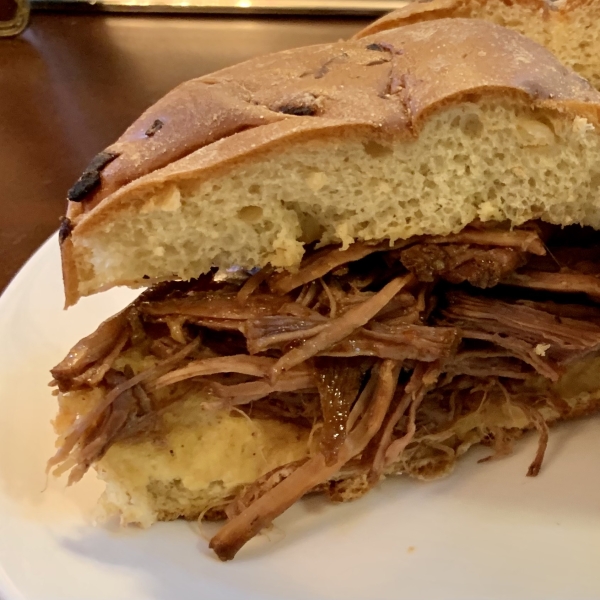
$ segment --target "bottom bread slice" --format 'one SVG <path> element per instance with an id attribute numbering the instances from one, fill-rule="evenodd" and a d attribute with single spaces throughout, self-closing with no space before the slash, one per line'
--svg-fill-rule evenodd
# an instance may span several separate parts
<path id="1" fill-rule="evenodd" d="M 315 449 L 317 436 L 305 427 L 272 419 L 254 418 L 240 411 L 213 411 L 202 408 L 203 397 L 190 397 L 171 406 L 163 414 L 153 433 L 116 442 L 96 465 L 97 474 L 107 484 L 99 505 L 99 517 L 106 518 L 117 515 L 122 525 L 133 524 L 148 527 L 157 521 L 204 518 L 213 520 L 225 517 L 225 507 L 248 486 L 270 471 L 308 456 Z M 387 469 L 386 475 L 403 474 L 420 479 L 433 479 L 449 474 L 458 458 L 474 445 L 482 443 L 493 446 L 497 456 L 509 453 L 511 442 L 529 429 L 543 425 L 535 422 L 526 404 L 511 402 L 499 388 L 497 394 L 491 393 L 478 410 L 469 413 L 432 433 L 419 432 L 394 465 Z M 600 358 L 594 357 L 571 367 L 558 383 L 551 386 L 556 402 L 547 404 L 536 411 L 549 424 L 589 414 L 600 409 Z M 348 468 L 314 491 L 325 492 L 332 500 L 345 501 L 359 497 L 368 490 L 367 475 L 357 464 Z M 531 383 L 532 394 L 539 382 Z"/>

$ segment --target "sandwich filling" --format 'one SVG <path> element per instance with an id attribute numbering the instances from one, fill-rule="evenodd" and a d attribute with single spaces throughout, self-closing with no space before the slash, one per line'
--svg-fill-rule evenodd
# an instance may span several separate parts
<path id="1" fill-rule="evenodd" d="M 423 236 L 397 241 L 358 242 L 348 246 L 310 247 L 296 272 L 278 272 L 268 266 L 250 273 L 242 269 L 214 271 L 190 282 L 171 282 L 155 286 L 76 345 L 52 373 L 61 404 L 59 449 L 48 465 L 58 474 L 70 470 L 69 483 L 74 483 L 117 442 L 157 434 L 162 413 L 195 392 L 206 398 L 200 410 L 232 410 L 242 418 L 288 420 L 311 432 L 311 450 L 306 458 L 280 467 L 240 490 L 224 509 L 229 520 L 210 544 L 222 559 L 232 558 L 242 545 L 305 494 L 316 489 L 327 490 L 333 499 L 344 499 L 343 480 L 360 477 L 365 493 L 388 473 L 403 472 L 425 480 L 448 474 L 458 456 L 476 442 L 493 446 L 493 457 L 509 454 L 512 440 L 531 427 L 539 431 L 539 446 L 527 475 L 539 473 L 548 439 L 548 423 L 595 410 L 600 404 L 592 395 L 600 386 L 596 380 L 588 385 L 573 375 L 578 366 L 595 360 L 600 346 L 600 243 L 597 232 L 574 225 L 563 229 L 536 221 L 513 229 L 506 223 L 473 223 L 458 234 L 443 237 Z M 496 426 L 484 417 L 496 409 L 515 414 L 512 427 Z M 87 400 L 73 410 L 68 401 L 84 390 Z M 583 393 L 587 402 L 575 402 Z"/>

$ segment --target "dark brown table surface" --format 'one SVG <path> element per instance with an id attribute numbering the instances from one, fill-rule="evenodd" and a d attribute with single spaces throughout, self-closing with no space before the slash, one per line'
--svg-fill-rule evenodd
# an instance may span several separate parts
<path id="1" fill-rule="evenodd" d="M 318 19 L 179 17 L 38 13 L 33 15 L 31 26 L 20 38 L 0 40 L 0 293 L 27 259 L 58 226 L 59 217 L 64 214 L 66 191 L 94 155 L 109 144 L 146 108 L 180 82 L 255 56 L 292 47 L 331 41 L 349 36 L 365 24 L 366 20 Z"/>

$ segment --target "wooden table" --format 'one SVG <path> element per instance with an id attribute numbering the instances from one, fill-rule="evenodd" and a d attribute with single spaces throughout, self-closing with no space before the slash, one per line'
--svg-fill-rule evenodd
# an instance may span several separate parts
<path id="1" fill-rule="evenodd" d="M 176 17 L 35 13 L 30 27 L 20 38 L 0 40 L 0 292 L 5 287 L 23 263 L 58 226 L 59 218 L 64 213 L 66 191 L 94 155 L 109 144 L 146 108 L 180 82 L 258 55 L 297 46 L 332 41 L 350 36 L 368 21 L 362 20 L 255 18 Z"/>

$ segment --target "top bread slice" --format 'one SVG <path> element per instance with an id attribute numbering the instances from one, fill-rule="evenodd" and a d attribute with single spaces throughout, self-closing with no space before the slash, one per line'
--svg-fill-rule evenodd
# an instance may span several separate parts
<path id="1" fill-rule="evenodd" d="M 356 35 L 356 40 L 390 29 L 412 24 L 420 21 L 444 18 L 471 18 L 484 19 L 520 32 L 548 48 L 564 64 L 572 68 L 592 83 L 596 88 L 600 90 L 600 2 L 596 0 L 431 0 L 411 3 L 405 7 L 391 13 L 374 22 Z"/>
<path id="2" fill-rule="evenodd" d="M 192 278 L 212 268 L 265 266 L 293 269 L 302 259 L 305 242 L 349 244 L 356 240 L 395 240 L 421 234 L 445 235 L 458 231 L 474 220 L 510 220 L 516 225 L 535 218 L 558 224 L 580 223 L 600 228 L 600 134 L 600 94 L 584 79 L 561 64 L 549 51 L 516 32 L 476 19 L 436 19 L 381 32 L 361 39 L 298 49 L 258 58 L 181 85 L 144 114 L 116 143 L 96 158 L 71 191 L 68 214 L 61 229 L 63 265 L 67 303 L 115 285 L 142 285 L 166 279 Z"/>

